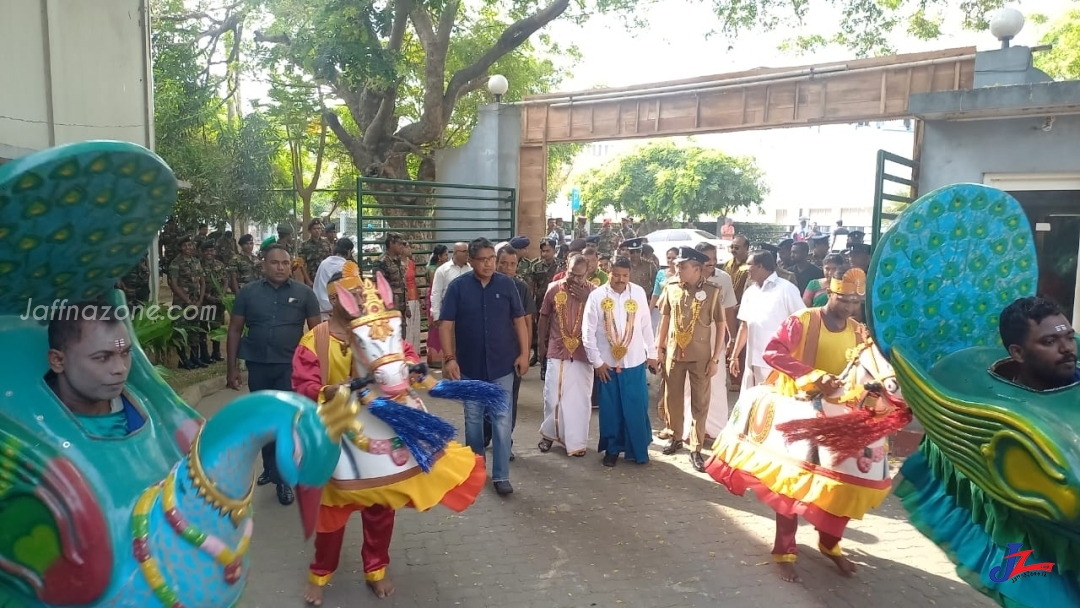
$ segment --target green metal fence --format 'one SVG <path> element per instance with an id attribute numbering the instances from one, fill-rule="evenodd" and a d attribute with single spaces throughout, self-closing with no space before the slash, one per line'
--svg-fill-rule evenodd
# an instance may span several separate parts
<path id="1" fill-rule="evenodd" d="M 884 210 L 884 201 L 890 201 L 903 204 L 909 204 L 915 200 L 916 188 L 915 178 L 918 167 L 918 163 L 914 161 L 880 149 L 877 154 L 877 171 L 874 200 L 872 234 L 872 243 L 877 244 L 883 232 L 883 221 L 891 221 L 897 217 L 897 213 L 889 213 Z M 906 178 L 888 173 L 886 165 L 887 161 L 908 168 L 910 178 Z M 906 187 L 907 195 L 894 194 L 886 192 L 886 181 Z"/>
<path id="2" fill-rule="evenodd" d="M 411 245 L 415 256 L 429 255 L 437 244 L 450 245 L 456 241 L 467 241 L 482 235 L 495 242 L 511 239 L 516 223 L 516 192 L 514 188 L 379 178 L 360 177 L 357 186 L 357 243 L 363 266 L 367 267 L 381 254 L 386 232 L 400 232 Z M 395 192 L 393 188 L 407 188 L 407 191 Z"/>

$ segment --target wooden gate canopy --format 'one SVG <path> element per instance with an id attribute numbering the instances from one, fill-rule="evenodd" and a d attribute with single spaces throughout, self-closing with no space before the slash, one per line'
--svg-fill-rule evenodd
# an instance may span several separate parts
<path id="1" fill-rule="evenodd" d="M 973 88 L 975 47 L 963 48 L 788 68 L 761 68 L 749 71 L 634 86 L 530 96 L 518 104 L 522 107 L 522 146 L 668 136 L 909 118 L 908 99 L 911 94 L 964 90 Z"/>

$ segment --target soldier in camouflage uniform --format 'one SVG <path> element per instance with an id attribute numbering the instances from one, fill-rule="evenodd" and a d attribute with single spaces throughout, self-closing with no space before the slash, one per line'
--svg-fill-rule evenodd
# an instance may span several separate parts
<path id="1" fill-rule="evenodd" d="M 229 284 L 233 293 L 237 293 L 246 284 L 261 278 L 262 274 L 262 263 L 253 253 L 254 241 L 252 234 L 246 234 L 239 238 L 239 250 L 229 262 L 227 269 Z"/>
<path id="2" fill-rule="evenodd" d="M 210 332 L 221 327 L 224 323 L 226 310 L 224 304 L 224 297 L 229 290 L 228 277 L 228 271 L 226 265 L 218 259 L 214 241 L 206 240 L 201 247 L 202 258 L 200 261 L 202 265 L 205 288 L 204 305 L 213 307 L 213 315 L 206 320 L 206 329 Z M 207 364 L 224 360 L 220 351 L 220 341 L 209 340 L 213 350 L 207 348 L 208 335 L 203 334 L 199 343 L 200 355 L 200 361 Z"/>
<path id="3" fill-rule="evenodd" d="M 339 237 L 337 227 L 335 223 L 328 223 L 324 229 L 324 238 L 330 251 L 332 251 Z"/>
<path id="4" fill-rule="evenodd" d="M 170 311 L 173 322 L 177 327 L 184 329 L 187 335 L 184 344 L 178 348 L 180 369 L 192 369 L 207 367 L 199 359 L 198 346 L 200 342 L 199 334 L 203 331 L 199 319 L 199 307 L 204 303 L 205 283 L 203 270 L 199 260 L 195 255 L 195 245 L 191 236 L 185 236 L 179 240 L 180 254 L 169 264 L 168 281 L 173 294 L 173 306 Z"/>
<path id="5" fill-rule="evenodd" d="M 604 219 L 597 244 L 597 248 L 600 254 L 606 254 L 611 255 L 615 253 L 621 240 L 619 233 L 615 231 L 609 219 Z"/>
<path id="6" fill-rule="evenodd" d="M 627 217 L 622 218 L 621 235 L 623 240 L 627 240 L 636 238 L 637 234 L 633 226 L 632 218 Z"/>
<path id="7" fill-rule="evenodd" d="M 539 242 L 540 252 L 540 257 L 532 262 L 528 276 L 525 280 L 535 297 L 538 311 L 542 304 L 549 285 L 560 268 L 559 261 L 556 256 L 557 248 L 554 240 L 546 239 Z M 534 350 L 531 364 L 535 365 L 540 362 L 540 370 L 541 378 L 545 377 L 546 364 L 538 359 L 538 341 L 535 335 L 533 340 Z M 534 333 L 538 330 L 534 323 Z"/>
<path id="8" fill-rule="evenodd" d="M 573 239 L 586 238 L 589 236 L 589 231 L 587 223 L 588 222 L 588 218 L 584 216 L 577 216 L 577 224 L 573 233 Z"/>
<path id="9" fill-rule="evenodd" d="M 331 254 L 332 248 L 328 242 L 323 238 L 323 225 L 320 219 L 316 218 L 311 220 L 308 226 L 309 237 L 300 247 L 298 254 L 304 261 L 309 279 L 313 280 L 317 273 L 319 265 Z M 312 286 L 312 282 L 308 282 L 308 287 Z"/>
<path id="10" fill-rule="evenodd" d="M 221 237 L 217 242 L 216 250 L 218 259 L 227 266 L 231 261 L 235 255 L 239 254 L 239 250 L 233 231 L 225 231 Z"/>
<path id="11" fill-rule="evenodd" d="M 209 229 L 208 225 L 204 223 L 200 223 L 195 234 L 193 236 L 193 241 L 197 252 L 203 241 L 209 237 Z"/>
<path id="12" fill-rule="evenodd" d="M 144 304 L 150 299 L 150 287 L 151 275 L 149 261 L 149 253 L 134 268 L 121 278 L 116 287 L 124 292 L 129 306 Z"/>

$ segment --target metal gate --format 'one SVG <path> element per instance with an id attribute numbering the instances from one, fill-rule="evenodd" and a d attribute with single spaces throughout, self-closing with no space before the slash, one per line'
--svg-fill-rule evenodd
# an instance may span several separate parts
<path id="1" fill-rule="evenodd" d="M 871 242 L 876 245 L 884 231 L 883 221 L 890 221 L 896 218 L 897 214 L 884 211 L 884 201 L 889 201 L 906 204 L 913 202 L 917 196 L 917 190 L 916 179 L 918 167 L 918 163 L 914 161 L 880 149 L 877 154 L 877 161 Z M 908 173 L 909 177 L 903 177 L 886 172 L 886 165 L 887 161 L 908 168 L 899 170 Z M 886 182 L 907 186 L 907 195 L 896 194 L 887 192 Z"/>

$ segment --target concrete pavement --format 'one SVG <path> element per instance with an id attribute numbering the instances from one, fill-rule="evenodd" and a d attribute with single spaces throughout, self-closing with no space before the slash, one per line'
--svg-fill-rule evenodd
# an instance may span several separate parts
<path id="1" fill-rule="evenodd" d="M 836 607 L 869 608 L 910 606 L 991 607 L 996 605 L 958 579 L 945 555 L 907 523 L 905 513 L 894 496 L 864 520 L 851 523 L 844 548 L 860 569 L 856 579 L 842 579 L 816 548 L 816 533 L 805 524 L 799 534 L 801 584 L 782 583 L 776 578 L 770 556 L 773 532 L 771 512 L 752 497 L 737 497 L 690 467 L 686 452 L 670 457 L 661 455 L 657 444 L 648 465 L 621 462 L 613 469 L 604 468 L 597 453 L 570 459 L 558 445 L 545 455 L 535 448 L 542 414 L 541 387 L 536 367 L 522 384 L 512 477 L 516 494 L 501 500 L 489 485 L 473 507 L 459 515 L 440 507 L 426 513 L 399 511 L 388 573 L 398 587 L 393 597 L 379 601 L 364 585 L 359 553 L 362 536 L 359 516 L 352 518 L 339 570 L 326 592 L 324 606 L 348 608 L 366 606 L 500 608 L 670 607 L 785 608 Z M 251 572 L 241 608 L 300 607 L 312 545 L 303 541 L 297 509 L 278 505 L 272 487 L 262 487 L 255 494 L 256 521 Z M 429 409 L 463 428 L 462 408 L 457 403 L 429 400 Z M 208 416 L 239 394 L 225 389 L 206 397 L 197 407 Z M 595 447 L 597 415 L 594 409 L 591 445 Z"/>

